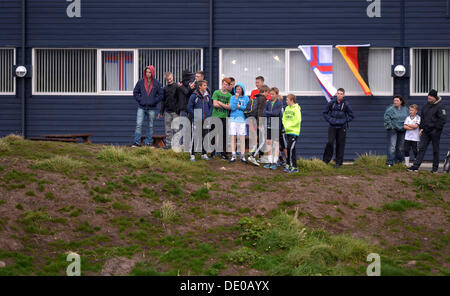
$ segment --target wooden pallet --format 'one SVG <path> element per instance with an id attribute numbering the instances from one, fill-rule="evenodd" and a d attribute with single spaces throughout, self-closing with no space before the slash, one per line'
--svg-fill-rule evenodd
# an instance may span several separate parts
<path id="1" fill-rule="evenodd" d="M 37 141 L 52 141 L 65 142 L 69 142 L 76 143 L 77 141 L 77 139 L 67 138 L 50 138 L 37 137 L 33 138 L 29 138 L 28 140 Z"/>
<path id="2" fill-rule="evenodd" d="M 165 143 L 164 140 L 166 137 L 166 135 L 152 135 L 153 142 L 152 146 L 156 148 L 161 148 L 165 147 Z M 145 135 L 142 135 L 140 144 L 143 145 L 143 143 L 146 137 Z"/>

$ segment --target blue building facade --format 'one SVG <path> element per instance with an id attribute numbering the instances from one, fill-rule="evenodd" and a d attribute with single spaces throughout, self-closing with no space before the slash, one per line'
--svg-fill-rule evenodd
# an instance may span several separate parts
<path id="1" fill-rule="evenodd" d="M 326 102 L 323 96 L 311 82 L 305 90 L 298 81 L 311 79 L 297 55 L 297 45 L 370 44 L 374 51 L 381 53 L 368 67 L 377 89 L 370 98 L 356 89 L 348 91 L 348 97 L 356 117 L 348 131 L 345 158 L 351 160 L 364 153 L 386 154 L 386 132 L 383 125 L 383 115 L 394 94 L 401 94 L 409 104 L 425 105 L 429 86 L 438 88 L 445 104 L 449 97 L 450 15 L 449 0 L 383 0 L 370 2 L 363 0 L 284 0 L 278 1 L 258 0 L 236 1 L 193 0 L 188 2 L 176 0 L 133 0 L 129 1 L 109 0 L 88 1 L 84 0 L 3 0 L 0 4 L 0 53 L 8 51 L 14 58 L 14 65 L 30 65 L 31 77 L 12 79 L 13 88 L 0 89 L 0 136 L 21 132 L 27 137 L 35 137 L 48 133 L 93 133 L 92 142 L 97 143 L 132 144 L 136 117 L 136 104 L 130 92 L 130 85 L 139 79 L 141 67 L 148 61 L 154 62 L 160 68 L 157 79 L 163 80 L 162 72 L 170 70 L 180 72 L 184 66 L 205 70 L 211 89 L 218 89 L 221 77 L 232 75 L 238 80 L 247 80 L 247 90 L 254 89 L 254 79 L 242 78 L 233 66 L 243 60 L 250 65 L 278 62 L 280 75 L 269 72 L 258 73 L 258 67 L 245 73 L 249 77 L 264 75 L 269 86 L 277 86 L 283 95 L 291 92 L 295 93 L 302 108 L 302 133 L 297 144 L 300 157 L 321 157 L 327 138 L 327 126 L 321 114 Z M 447 124 L 442 135 L 441 152 L 443 157 L 450 145 L 450 124 Z M 403 78 L 391 77 L 391 65 L 406 65 L 409 73 Z M 335 65 L 335 81 L 355 80 L 351 75 L 343 76 L 344 68 Z M 113 61 L 122 61 L 123 66 L 116 77 L 108 77 Z M 155 120 L 155 133 L 163 133 L 163 120 Z M 80 76 L 74 76 L 73 69 L 79 69 Z M 0 71 L 9 71 L 8 67 L 2 67 Z M 333 62 L 340 62 L 337 54 Z M 377 60 L 383 66 L 377 69 Z M 431 150 L 425 158 L 431 159 Z M 49 66 L 54 60 L 57 66 Z M 126 72 L 129 78 L 121 77 Z"/>

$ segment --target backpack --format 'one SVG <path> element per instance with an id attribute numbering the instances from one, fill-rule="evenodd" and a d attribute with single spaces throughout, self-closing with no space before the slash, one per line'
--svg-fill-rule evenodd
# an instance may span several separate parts
<path id="1" fill-rule="evenodd" d="M 249 101 L 247 105 L 245 111 L 244 109 L 244 114 L 247 118 L 250 117 L 257 117 L 258 113 L 258 102 L 257 98 L 256 98 L 249 100 Z"/>

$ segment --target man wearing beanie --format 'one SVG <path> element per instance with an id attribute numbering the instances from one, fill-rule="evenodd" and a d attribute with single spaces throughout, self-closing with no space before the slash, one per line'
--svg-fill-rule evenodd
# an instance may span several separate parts
<path id="1" fill-rule="evenodd" d="M 410 171 L 417 171 L 419 168 L 422 162 L 428 146 L 431 140 L 433 147 L 433 160 L 432 173 L 437 172 L 439 165 L 439 151 L 440 137 L 444 126 L 446 122 L 446 112 L 442 103 L 442 99 L 438 95 L 436 90 L 432 89 L 428 95 L 428 102 L 421 108 L 421 121 L 419 126 L 420 132 L 420 145 L 417 159 L 414 163 L 414 165 L 407 169 Z"/>

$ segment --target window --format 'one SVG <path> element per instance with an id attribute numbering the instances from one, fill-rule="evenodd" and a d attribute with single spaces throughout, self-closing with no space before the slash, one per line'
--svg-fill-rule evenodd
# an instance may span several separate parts
<path id="1" fill-rule="evenodd" d="M 370 48 L 369 51 L 368 72 L 369 86 L 374 96 L 375 95 L 383 95 L 388 96 L 393 95 L 393 79 L 391 73 L 391 66 L 393 62 L 392 57 L 392 49 L 378 48 Z M 336 88 L 341 87 L 345 89 L 347 95 L 365 95 L 349 67 L 338 50 L 334 48 L 333 51 L 333 83 Z"/>
<path id="2" fill-rule="evenodd" d="M 265 83 L 270 86 L 275 86 L 279 88 L 280 92 L 285 92 L 285 71 L 286 67 L 285 62 L 285 49 L 221 49 L 221 69 L 220 71 L 221 79 L 225 77 L 234 77 L 238 83 L 243 83 L 248 94 L 255 88 L 255 77 L 262 75 L 265 79 Z"/>
<path id="3" fill-rule="evenodd" d="M 51 49 L 35 48 L 33 52 L 33 80 L 33 95 L 131 95 L 135 85 L 139 78 L 143 78 L 143 71 L 146 65 L 154 65 L 156 69 L 156 78 L 164 83 L 164 72 L 173 72 L 175 81 L 180 81 L 183 69 L 188 69 L 194 72 L 203 69 L 203 49 L 79 49 Z M 0 67 L 2 62 L 0 51 Z"/>
<path id="4" fill-rule="evenodd" d="M 165 86 L 164 75 L 165 72 L 173 72 L 175 82 L 182 80 L 182 71 L 187 69 L 195 73 L 197 71 L 203 69 L 202 50 L 200 49 L 139 49 L 139 78 L 143 77 L 145 67 L 149 65 L 154 65 L 156 72 L 156 78 Z"/>
<path id="5" fill-rule="evenodd" d="M 15 94 L 15 78 L 13 74 L 13 67 L 15 63 L 15 49 L 10 49 L 0 48 L 0 95 L 11 95 Z"/>
<path id="6" fill-rule="evenodd" d="M 102 92 L 133 92 L 135 82 L 134 75 L 135 70 L 134 67 L 134 50 L 101 50 L 101 78 Z"/>
<path id="7" fill-rule="evenodd" d="M 413 95 L 425 95 L 432 89 L 436 89 L 439 93 L 450 94 L 450 48 L 444 48 L 442 49 L 412 49 L 412 55 L 411 90 Z"/>
<path id="8" fill-rule="evenodd" d="M 263 75 L 265 78 L 266 85 L 278 87 L 283 94 L 292 93 L 299 95 L 321 96 L 323 93 L 314 74 L 311 69 L 302 52 L 297 49 L 221 49 L 220 54 L 220 73 L 221 77 L 227 77 L 232 76 L 245 85 L 250 91 L 254 86 L 256 76 Z M 392 49 L 378 48 L 371 48 L 369 55 L 369 85 L 374 95 L 392 95 L 393 91 L 393 80 L 391 76 L 392 53 Z M 333 83 L 336 88 L 343 87 L 348 95 L 365 95 L 353 74 L 343 58 L 337 49 L 333 49 L 333 73 L 334 71 Z"/>
<path id="9" fill-rule="evenodd" d="M 96 92 L 96 49 L 35 49 L 33 52 L 33 89 L 35 93 L 50 94 L 61 94 L 70 93 L 79 94 Z"/>

